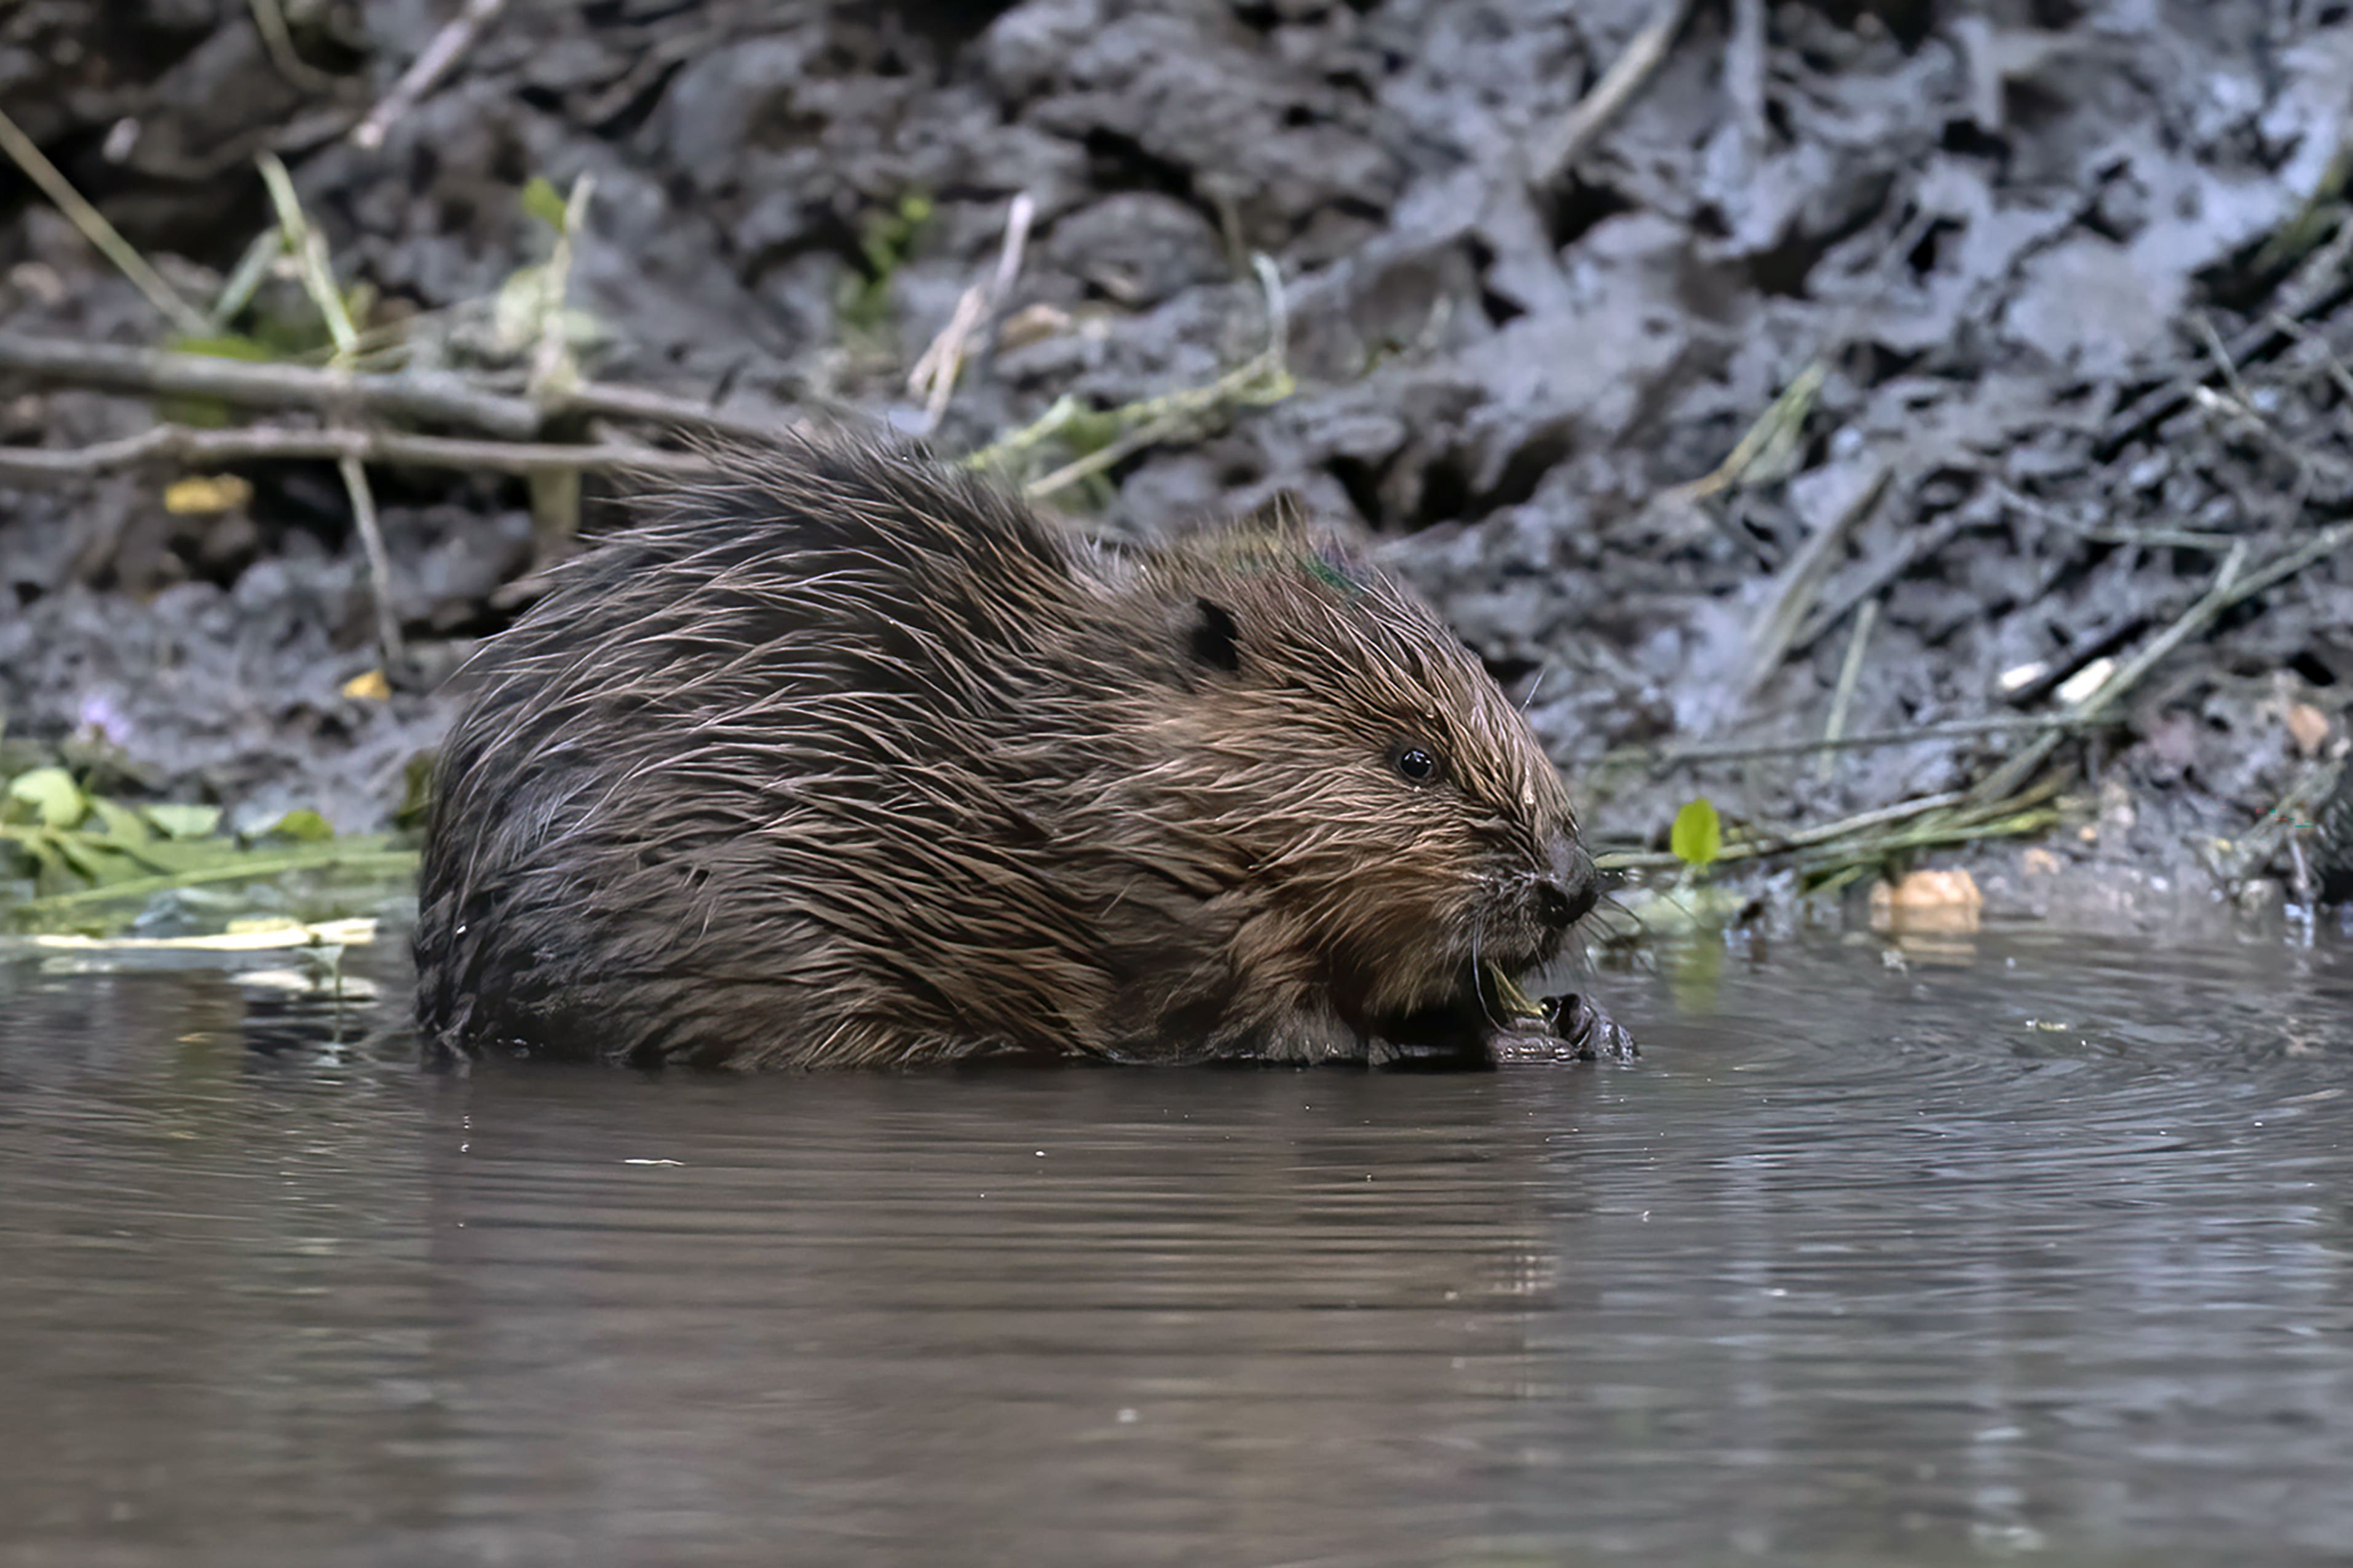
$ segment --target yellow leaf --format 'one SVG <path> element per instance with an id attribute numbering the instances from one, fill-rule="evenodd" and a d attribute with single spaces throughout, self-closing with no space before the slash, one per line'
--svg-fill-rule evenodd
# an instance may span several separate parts
<path id="1" fill-rule="evenodd" d="M 166 511 L 174 515 L 194 516 L 214 515 L 243 508 L 251 500 L 252 488 L 249 482 L 237 475 L 188 476 L 170 483 L 164 490 L 164 501 Z"/>
<path id="2" fill-rule="evenodd" d="M 387 700 L 392 693 L 387 679 L 382 669 L 371 669 L 344 682 L 340 689 L 343 696 L 349 699 L 381 700 Z"/>

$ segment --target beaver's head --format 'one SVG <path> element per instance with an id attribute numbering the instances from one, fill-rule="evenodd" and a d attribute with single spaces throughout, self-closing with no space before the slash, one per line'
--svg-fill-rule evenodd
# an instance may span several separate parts
<path id="1" fill-rule="evenodd" d="M 1420 1033 L 1451 1036 L 1496 1012 L 1491 971 L 1511 978 L 1549 963 L 1598 895 L 1565 787 L 1527 723 L 1477 658 L 1411 594 L 1333 539 L 1291 531 L 1195 542 L 1172 558 L 1168 587 L 1198 677 L 1160 785 L 1195 823 L 1234 847 L 1252 912 L 1239 946 L 1250 981 L 1324 988 L 1335 1011 L 1358 1032 L 1405 1041 Z"/>

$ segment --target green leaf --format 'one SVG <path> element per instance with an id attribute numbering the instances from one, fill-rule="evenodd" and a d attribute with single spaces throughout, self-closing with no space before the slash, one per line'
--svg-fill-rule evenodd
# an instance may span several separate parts
<path id="1" fill-rule="evenodd" d="M 100 829 L 106 837 L 129 844 L 144 844 L 154 837 L 154 829 L 139 810 L 101 796 L 90 796 L 90 805 L 99 820 Z"/>
<path id="2" fill-rule="evenodd" d="M 74 833 L 55 833 L 49 840 L 62 859 L 88 882 L 100 887 L 145 876 L 148 870 L 121 848 L 92 836 Z"/>
<path id="3" fill-rule="evenodd" d="M 150 805 L 143 808 L 146 819 L 172 839 L 192 839 L 204 837 L 215 830 L 222 814 L 221 807 L 215 805 L 164 803 Z"/>
<path id="4" fill-rule="evenodd" d="M 1677 813 L 1671 833 L 1670 847 L 1672 853 L 1694 868 L 1703 868 L 1717 859 L 1722 853 L 1722 826 L 1719 815 L 1710 801 L 1702 796 L 1688 803 Z"/>
<path id="5" fill-rule="evenodd" d="M 520 199 L 524 212 L 560 234 L 565 227 L 567 206 L 565 198 L 544 175 L 533 175 L 522 189 Z"/>
<path id="6" fill-rule="evenodd" d="M 323 842 L 335 837 L 333 828 L 318 812 L 311 808 L 299 808 L 288 813 L 266 832 L 265 837 L 307 843 Z"/>
<path id="7" fill-rule="evenodd" d="M 30 805 L 43 826 L 56 831 L 70 828 L 79 822 L 87 808 L 87 801 L 66 768 L 53 766 L 32 769 L 10 781 L 7 791 L 9 799 Z"/>

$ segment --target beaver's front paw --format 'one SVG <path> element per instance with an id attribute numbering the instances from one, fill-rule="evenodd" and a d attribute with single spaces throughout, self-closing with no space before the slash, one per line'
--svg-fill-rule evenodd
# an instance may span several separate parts
<path id="1" fill-rule="evenodd" d="M 1514 1020 L 1512 1027 L 1496 1035 L 1492 1050 L 1498 1062 L 1560 1060 L 1601 1060 L 1630 1062 L 1639 1055 L 1639 1048 L 1629 1032 L 1588 998 L 1574 993 L 1543 998 L 1540 1016 Z"/>

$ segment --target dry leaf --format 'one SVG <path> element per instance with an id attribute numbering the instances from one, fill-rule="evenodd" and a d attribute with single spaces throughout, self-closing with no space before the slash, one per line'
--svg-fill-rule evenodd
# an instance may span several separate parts
<path id="1" fill-rule="evenodd" d="M 1893 886 L 1884 882 L 1874 885 L 1871 894 L 1871 922 L 1873 930 L 1958 933 L 1977 931 L 1984 899 L 1972 876 L 1967 870 L 1915 870 Z"/>
<path id="2" fill-rule="evenodd" d="M 163 493 L 165 511 L 181 516 L 214 515 L 244 508 L 251 500 L 252 488 L 248 480 L 234 475 L 188 476 L 171 482 Z"/>
<path id="3" fill-rule="evenodd" d="M 2300 754 L 2307 760 L 2316 758 L 2328 740 L 2330 725 L 2327 714 L 2313 705 L 2299 702 L 2288 704 L 2284 715 L 2284 723 Z"/>

